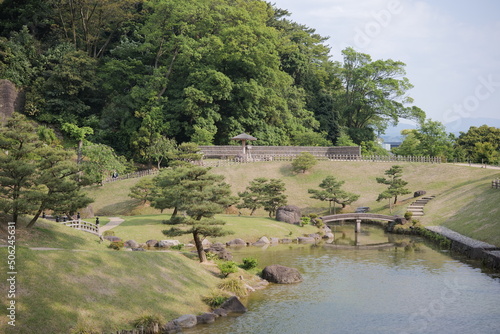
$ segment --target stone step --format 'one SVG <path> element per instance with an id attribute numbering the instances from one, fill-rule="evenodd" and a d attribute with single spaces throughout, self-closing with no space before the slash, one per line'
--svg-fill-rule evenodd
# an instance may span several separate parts
<path id="1" fill-rule="evenodd" d="M 414 212 L 412 213 L 421 212 L 423 213 L 424 211 L 420 209 L 407 209 L 408 212 Z"/>
<path id="2" fill-rule="evenodd" d="M 413 217 L 419 217 L 424 216 L 424 213 L 422 212 L 413 212 L 412 218 Z"/>

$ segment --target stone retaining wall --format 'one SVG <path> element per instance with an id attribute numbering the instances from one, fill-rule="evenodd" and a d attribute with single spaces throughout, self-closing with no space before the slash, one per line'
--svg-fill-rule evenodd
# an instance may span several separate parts
<path id="1" fill-rule="evenodd" d="M 337 155 L 350 155 L 361 156 L 361 148 L 358 146 L 345 146 L 325 147 L 303 146 L 251 146 L 250 150 L 247 145 L 248 152 L 253 155 L 287 155 L 296 156 L 303 152 L 308 152 L 318 157 Z M 241 145 L 223 145 L 221 146 L 199 146 L 199 147 L 205 158 L 216 158 L 237 156 L 242 154 L 242 149 Z"/>
<path id="2" fill-rule="evenodd" d="M 470 238 L 444 227 L 440 226 L 428 226 L 426 229 L 447 238 L 451 241 L 451 250 L 465 255 L 469 258 L 482 261 L 486 266 L 498 270 L 500 269 L 500 248 L 496 246 Z"/>

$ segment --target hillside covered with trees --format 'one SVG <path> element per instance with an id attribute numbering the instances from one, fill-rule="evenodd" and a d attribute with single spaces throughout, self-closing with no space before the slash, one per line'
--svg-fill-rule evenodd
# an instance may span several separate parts
<path id="1" fill-rule="evenodd" d="M 230 138 L 242 132 L 248 132 L 259 138 L 259 145 L 328 145 L 337 143 L 342 134 L 357 143 L 374 141 L 376 132 L 403 117 L 419 120 L 426 118 L 423 111 L 410 105 L 412 101 L 405 92 L 412 87 L 405 75 L 404 62 L 389 60 L 372 60 L 369 56 L 349 48 L 343 51 L 344 63 L 333 62 L 330 58 L 326 38 L 318 35 L 313 29 L 287 19 L 288 12 L 261 0 L 190 0 L 181 2 L 170 0 L 126 0 L 78 1 L 28 0 L 23 2 L 4 0 L 0 5 L 0 77 L 11 81 L 26 93 L 25 113 L 38 121 L 61 128 L 67 124 L 94 129 L 85 139 L 112 146 L 118 153 L 137 160 L 147 160 L 148 148 L 165 138 L 200 144 L 228 144 Z"/>

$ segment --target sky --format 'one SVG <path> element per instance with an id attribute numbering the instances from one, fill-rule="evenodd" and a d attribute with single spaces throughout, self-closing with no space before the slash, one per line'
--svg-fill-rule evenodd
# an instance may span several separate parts
<path id="1" fill-rule="evenodd" d="M 414 104 L 426 112 L 427 118 L 457 127 L 462 123 L 479 118 L 492 118 L 500 121 L 500 0 L 436 0 L 432 1 L 400 0 L 270 0 L 276 7 L 288 10 L 292 14 L 288 19 L 315 29 L 321 36 L 329 37 L 326 43 L 330 46 L 332 61 L 342 61 L 341 51 L 347 47 L 353 47 L 356 51 L 369 54 L 373 60 L 390 59 L 401 61 L 406 64 L 407 77 L 414 86 L 408 93 L 414 100 Z"/>

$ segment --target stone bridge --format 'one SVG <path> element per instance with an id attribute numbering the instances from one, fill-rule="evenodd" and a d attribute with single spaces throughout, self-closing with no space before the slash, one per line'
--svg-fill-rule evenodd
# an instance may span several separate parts
<path id="1" fill-rule="evenodd" d="M 345 214 L 339 214 L 324 216 L 320 217 L 325 224 L 330 222 L 352 220 L 356 221 L 355 232 L 360 232 L 361 220 L 380 220 L 394 222 L 399 222 L 404 223 L 404 217 L 400 216 L 394 216 L 378 214 L 368 213 L 347 213 Z"/>

